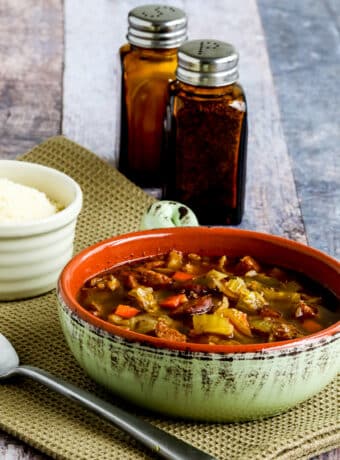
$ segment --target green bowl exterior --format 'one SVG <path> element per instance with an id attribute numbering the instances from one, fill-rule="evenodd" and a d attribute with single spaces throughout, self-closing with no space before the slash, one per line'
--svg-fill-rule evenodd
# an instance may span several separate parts
<path id="1" fill-rule="evenodd" d="M 76 313 L 71 311 L 58 293 L 60 319 L 62 328 L 69 346 L 76 359 L 92 379 L 118 395 L 137 405 L 171 416 L 204 421 L 225 422 L 250 420 L 271 416 L 282 412 L 304 401 L 322 390 L 337 374 L 340 349 L 340 335 L 338 334 L 302 341 L 293 346 L 245 353 L 208 353 L 158 348 L 148 344 L 113 335 L 81 319 Z"/>

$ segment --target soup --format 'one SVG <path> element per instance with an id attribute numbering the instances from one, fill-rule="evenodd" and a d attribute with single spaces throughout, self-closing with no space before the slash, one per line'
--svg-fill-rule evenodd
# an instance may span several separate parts
<path id="1" fill-rule="evenodd" d="M 155 336 L 168 341 L 226 345 L 231 344 L 243 344 L 282 341 L 305 336 L 319 331 L 335 323 L 339 318 L 339 301 L 330 293 L 298 274 L 278 267 L 265 265 L 248 255 L 236 259 L 223 255 L 219 257 L 208 257 L 193 253 L 187 254 L 173 250 L 166 254 L 120 265 L 87 281 L 78 294 L 78 302 L 94 315 L 119 327 L 140 333 Z"/>

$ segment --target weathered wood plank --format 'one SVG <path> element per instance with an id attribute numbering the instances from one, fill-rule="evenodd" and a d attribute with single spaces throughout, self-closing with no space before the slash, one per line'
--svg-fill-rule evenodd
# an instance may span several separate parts
<path id="1" fill-rule="evenodd" d="M 62 0 L 0 0 L 0 158 L 12 158 L 28 150 L 38 143 L 53 135 L 60 133 L 60 128 L 62 105 L 62 71 L 63 49 L 63 17 Z M 16 439 L 0 431 L 0 458 L 4 460 L 40 460 L 46 458 Z"/>
<path id="2" fill-rule="evenodd" d="M 216 0 L 207 7 L 202 3 L 185 0 L 170 2 L 184 9 L 189 17 L 189 33 L 191 38 L 210 37 L 213 24 L 213 37 L 234 43 L 241 53 L 241 79 L 248 95 L 250 118 L 250 127 L 246 214 L 242 226 L 287 236 L 296 240 L 305 241 L 303 226 L 287 149 L 281 127 L 279 109 L 272 78 L 262 29 L 255 0 L 236 2 L 229 0 Z M 118 134 L 116 127 L 116 115 L 119 108 L 118 80 L 119 72 L 118 49 L 125 41 L 128 11 L 141 2 L 132 0 L 121 2 L 111 2 L 107 0 L 100 0 L 94 5 L 77 0 L 65 0 L 65 57 L 63 125 L 63 134 L 93 150 L 98 154 L 113 161 L 116 157 L 115 144 Z M 273 180 L 262 180 L 269 177 Z"/>
<path id="3" fill-rule="evenodd" d="M 338 89 L 339 61 L 338 50 L 340 39 L 340 15 L 339 2 L 326 0 L 318 2 L 309 1 L 288 3 L 282 0 L 274 3 L 266 0 L 259 0 L 259 6 L 268 41 L 270 59 L 281 108 L 283 125 L 291 158 L 309 243 L 314 246 L 340 259 L 340 157 L 339 153 L 340 135 L 339 125 L 340 115 L 340 95 Z"/>
<path id="4" fill-rule="evenodd" d="M 289 160 L 280 122 L 279 110 L 272 79 L 262 30 L 254 1 L 237 2 L 217 0 L 211 2 L 186 0 L 178 1 L 169 2 L 185 9 L 190 17 L 190 36 L 194 38 L 211 36 L 212 29 L 214 37 L 233 42 L 241 52 L 241 80 L 247 92 L 250 113 L 249 165 L 247 203 L 247 211 L 243 226 L 285 235 L 303 240 L 303 229 Z M 25 150 L 43 139 L 59 132 L 61 118 L 60 93 L 55 82 L 58 78 L 56 55 L 62 43 L 62 33 L 58 35 L 61 1 L 0 0 L 0 43 L 7 43 L 10 37 L 15 36 L 17 40 L 10 53 L 0 51 L 2 63 L 0 70 L 0 157 L 12 156 Z M 129 0 L 124 2 L 65 0 L 67 49 L 65 67 L 65 93 L 63 133 L 93 150 L 105 158 L 114 159 L 116 133 L 115 120 L 117 107 L 118 47 L 125 41 L 127 12 L 135 5 L 146 2 Z M 29 451 L 10 437 L 0 434 L 0 458 L 7 460 L 15 458 L 40 459 L 34 451 Z M 316 458 L 334 460 L 340 456 L 336 452 Z M 47 53 L 42 57 L 37 57 L 39 49 Z M 273 177 L 272 181 L 263 181 L 261 177 Z M 1 457 L 5 445 L 5 457 Z M 27 47 L 32 51 L 21 51 Z"/>
<path id="5" fill-rule="evenodd" d="M 118 47 L 125 34 L 120 35 L 125 27 L 125 15 L 117 15 L 117 9 L 122 2 L 112 2 L 105 0 L 99 0 L 95 2 L 84 2 L 80 0 L 65 0 L 64 4 L 65 14 L 65 60 L 63 114 L 62 133 L 68 137 L 93 151 L 107 160 L 114 161 L 116 110 L 118 98 L 116 84 L 116 77 L 118 58 Z"/>
<path id="6" fill-rule="evenodd" d="M 18 154 L 22 153 L 43 140 L 60 132 L 62 85 L 63 23 L 62 0 L 0 0 L 0 54 L 1 58 L 0 75 L 0 158 L 13 158 Z"/>
<path id="7" fill-rule="evenodd" d="M 0 431 L 0 460 L 44 460 L 48 458 L 48 457 L 23 444 L 22 442 L 7 434 Z"/>

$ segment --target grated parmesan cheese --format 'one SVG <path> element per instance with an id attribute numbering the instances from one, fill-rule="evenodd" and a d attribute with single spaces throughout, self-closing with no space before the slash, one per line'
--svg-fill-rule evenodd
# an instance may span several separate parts
<path id="1" fill-rule="evenodd" d="M 58 207 L 49 200 L 45 194 L 31 187 L 16 183 L 6 178 L 0 178 L 0 223 L 11 223 L 35 221 L 52 215 L 58 212 Z"/>

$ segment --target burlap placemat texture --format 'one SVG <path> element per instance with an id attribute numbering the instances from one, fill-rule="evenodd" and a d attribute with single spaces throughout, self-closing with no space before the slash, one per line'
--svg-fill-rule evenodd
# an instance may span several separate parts
<path id="1" fill-rule="evenodd" d="M 227 424 L 203 423 L 171 419 L 132 407 L 97 385 L 87 377 L 68 350 L 58 321 L 55 290 L 47 294 L 28 300 L 0 303 L 0 331 L 8 337 L 18 351 L 22 363 L 40 367 L 133 412 L 142 418 L 208 452 L 220 460 L 307 459 L 340 446 L 339 393 L 339 379 L 332 382 L 326 389 L 310 400 L 281 415 L 260 421 Z M 23 378 L 17 378 L 0 385 L 0 428 L 17 437 L 53 458 L 95 460 L 117 459 L 132 460 L 158 458 L 112 425 L 74 403 L 33 381 Z M 104 238 L 138 229 L 141 216 L 153 200 L 112 167 L 87 150 L 63 137 L 51 138 L 20 158 L 59 169 L 74 178 L 81 186 L 84 196 L 84 205 L 77 225 L 75 252 Z"/>

